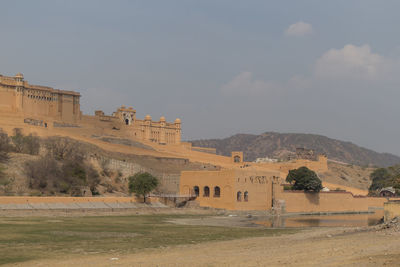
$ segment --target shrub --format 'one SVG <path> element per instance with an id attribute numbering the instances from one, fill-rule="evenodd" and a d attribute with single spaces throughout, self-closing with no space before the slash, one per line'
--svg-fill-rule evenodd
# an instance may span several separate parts
<path id="1" fill-rule="evenodd" d="M 287 191 L 292 190 L 293 190 L 293 186 L 291 185 L 284 185 L 283 189 Z"/>
<path id="2" fill-rule="evenodd" d="M 43 141 L 49 155 L 53 157 L 54 159 L 62 161 L 62 160 L 75 161 L 84 161 L 84 153 L 81 148 L 78 142 L 69 138 L 59 137 L 50 137 Z"/>
<path id="3" fill-rule="evenodd" d="M 40 142 L 39 137 L 38 137 L 34 135 L 30 134 L 27 136 L 23 135 L 22 130 L 18 128 L 14 128 L 14 134 L 11 138 L 14 145 L 15 152 L 20 153 L 22 153 L 34 155 L 38 155 L 40 150 Z"/>
<path id="4" fill-rule="evenodd" d="M 96 187 L 100 181 L 98 173 L 90 165 L 86 165 L 85 162 L 71 161 L 57 161 L 48 155 L 37 160 L 28 161 L 25 165 L 25 172 L 29 179 L 29 187 L 32 189 L 36 189 L 42 191 L 49 191 L 80 196 L 81 194 L 81 188 L 88 186 L 92 192 L 96 192 Z"/>
<path id="5" fill-rule="evenodd" d="M 26 161 L 24 170 L 29 180 L 29 187 L 32 189 L 37 189 L 42 191 L 47 188 L 53 187 L 55 182 L 57 180 L 61 173 L 59 164 L 55 160 L 50 157 L 42 157 L 37 160 Z"/>
<path id="6" fill-rule="evenodd" d="M 5 162 L 9 159 L 8 152 L 10 152 L 12 147 L 10 143 L 10 139 L 7 134 L 0 130 L 0 163 L 4 163 Z"/>

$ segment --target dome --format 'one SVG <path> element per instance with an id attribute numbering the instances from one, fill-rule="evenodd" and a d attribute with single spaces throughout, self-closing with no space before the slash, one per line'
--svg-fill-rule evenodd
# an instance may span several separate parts
<path id="1" fill-rule="evenodd" d="M 167 119 L 163 116 L 160 117 L 160 122 L 165 122 L 166 120 Z"/>
<path id="2" fill-rule="evenodd" d="M 23 78 L 23 74 L 19 72 L 20 73 L 18 73 L 14 76 L 17 78 Z"/>
<path id="3" fill-rule="evenodd" d="M 150 120 L 151 122 L 152 119 L 150 115 L 146 115 L 145 118 L 145 120 Z"/>
<path id="4" fill-rule="evenodd" d="M 181 121 L 178 117 L 175 121 L 176 124 L 180 124 L 181 122 Z"/>

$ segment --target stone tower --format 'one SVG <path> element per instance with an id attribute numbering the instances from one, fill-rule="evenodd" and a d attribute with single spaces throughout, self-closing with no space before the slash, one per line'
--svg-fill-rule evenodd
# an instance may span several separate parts
<path id="1" fill-rule="evenodd" d="M 17 73 L 15 76 L 16 85 L 15 89 L 16 101 L 15 106 L 17 111 L 19 111 L 23 109 L 23 97 L 24 89 L 23 91 L 24 82 L 24 78 L 22 74 L 21 73 Z"/>

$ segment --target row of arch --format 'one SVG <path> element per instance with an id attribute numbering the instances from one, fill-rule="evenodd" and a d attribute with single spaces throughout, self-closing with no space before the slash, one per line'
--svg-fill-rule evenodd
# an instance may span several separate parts
<path id="1" fill-rule="evenodd" d="M 237 201 L 240 202 L 242 201 L 242 197 L 244 202 L 248 202 L 249 198 L 248 190 L 243 193 L 243 198 L 242 196 L 242 192 L 240 191 L 238 191 L 236 197 L 237 197 Z M 214 192 L 213 197 L 219 198 L 221 195 L 221 190 L 219 186 L 215 186 L 214 188 Z M 210 189 L 208 186 L 204 186 L 203 189 L 203 197 L 210 197 Z M 196 197 L 199 197 L 200 195 L 200 190 L 199 186 L 194 186 L 193 190 Z"/>
<path id="2" fill-rule="evenodd" d="M 203 191 L 203 197 L 210 197 L 210 188 L 208 186 L 204 186 Z M 214 192 L 213 197 L 217 197 L 217 198 L 221 196 L 221 191 L 220 187 L 216 186 L 214 188 Z M 194 186 L 194 193 L 196 197 L 200 196 L 200 190 L 199 186 Z"/>
<path id="3" fill-rule="evenodd" d="M 243 195 L 243 200 L 244 202 L 248 202 L 248 200 L 249 196 L 248 191 L 245 191 Z M 237 193 L 237 201 L 240 202 L 242 201 L 242 193 L 243 192 L 239 191 Z"/>
<path id="4" fill-rule="evenodd" d="M 28 98 L 33 99 L 43 100 L 50 101 L 55 101 L 58 100 L 54 97 L 50 97 L 37 95 L 27 95 Z"/>

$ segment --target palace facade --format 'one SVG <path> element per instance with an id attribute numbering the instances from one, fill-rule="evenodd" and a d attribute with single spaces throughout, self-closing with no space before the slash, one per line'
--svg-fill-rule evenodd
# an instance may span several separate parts
<path id="1" fill-rule="evenodd" d="M 49 87 L 29 84 L 24 78 L 22 74 L 20 72 L 13 77 L 0 75 L 0 111 L 6 111 L 17 113 L 22 113 L 32 117 L 45 117 L 66 122 L 75 122 L 79 121 L 81 116 L 80 105 L 80 94 L 76 92 L 60 90 Z"/>
<path id="2" fill-rule="evenodd" d="M 128 108 L 122 105 L 119 109 L 110 116 L 105 115 L 103 111 L 95 111 L 95 116 L 101 121 L 108 121 L 110 122 L 115 121 L 121 124 L 120 127 L 127 129 L 130 134 L 136 139 L 143 141 L 147 141 L 156 143 L 164 145 L 167 144 L 179 144 L 181 141 L 181 121 L 178 117 L 174 122 L 167 122 L 164 116 L 160 117 L 159 121 L 153 121 L 150 115 L 145 116 L 144 120 L 136 119 L 136 111 L 131 107 Z"/>
<path id="3" fill-rule="evenodd" d="M 153 121 L 149 114 L 142 120 L 136 118 L 136 111 L 131 107 L 127 108 L 122 106 L 110 116 L 106 115 L 101 111 L 96 111 L 94 116 L 82 115 L 80 108 L 80 93 L 72 91 L 68 91 L 56 89 L 50 87 L 37 85 L 32 85 L 25 81 L 22 74 L 19 73 L 14 76 L 6 76 L 0 75 L 0 113 L 10 113 L 19 114 L 24 118 L 24 122 L 34 126 L 55 127 L 72 127 L 85 129 L 86 128 L 100 130 L 106 134 L 113 133 L 111 134 L 124 138 L 133 138 L 142 141 L 152 142 L 164 145 L 167 144 L 181 144 L 181 122 L 179 118 L 172 122 L 167 122 L 163 116 L 157 121 Z"/>

